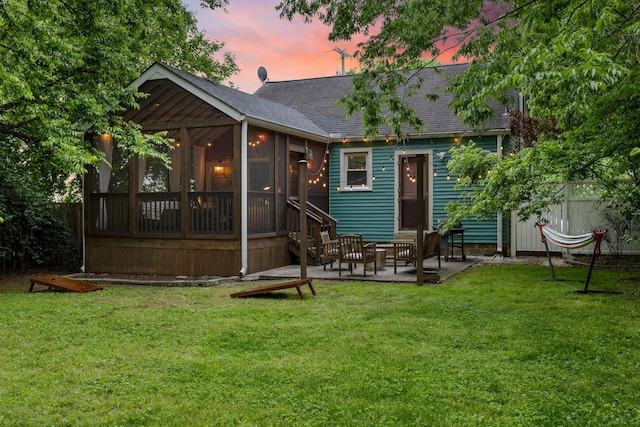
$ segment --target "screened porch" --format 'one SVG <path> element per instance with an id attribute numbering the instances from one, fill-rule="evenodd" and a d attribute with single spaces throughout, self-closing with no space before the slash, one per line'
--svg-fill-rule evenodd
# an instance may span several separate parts
<path id="1" fill-rule="evenodd" d="M 167 132 L 173 146 L 163 148 L 171 160 L 171 168 L 166 168 L 159 159 L 129 158 L 126 151 L 121 150 L 109 135 L 99 135 L 97 143 L 111 165 L 103 164 L 99 170 L 89 175 L 86 210 L 87 232 L 96 235 L 132 235 L 169 238 L 189 237 L 226 238 L 237 237 L 241 196 L 239 150 L 235 137 L 238 126 L 228 125 L 215 127 L 174 129 Z M 248 188 L 246 197 L 248 230 L 249 235 L 287 234 L 287 194 L 295 200 L 298 187 L 297 163 L 292 153 L 305 145 L 305 141 L 250 126 L 248 132 L 247 156 L 248 160 L 247 180 Z M 309 182 L 309 198 L 322 209 L 328 207 L 327 174 L 324 158 L 325 144 L 309 143 L 310 149 L 317 158 L 310 165 L 319 165 L 325 179 L 312 178 Z"/>

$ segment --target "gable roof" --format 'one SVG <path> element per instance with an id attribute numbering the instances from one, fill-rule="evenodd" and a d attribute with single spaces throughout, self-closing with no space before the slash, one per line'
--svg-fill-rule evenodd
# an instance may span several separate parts
<path id="1" fill-rule="evenodd" d="M 251 124 L 272 129 L 279 129 L 292 134 L 313 139 L 325 139 L 329 137 L 328 133 L 296 109 L 284 105 L 265 98 L 258 97 L 208 80 L 183 71 L 162 63 L 154 63 L 137 79 L 128 86 L 133 87 L 139 87 L 148 80 L 167 79 L 211 105 L 237 121 L 245 120 Z"/>
<path id="2" fill-rule="evenodd" d="M 349 118 L 345 118 L 345 111 L 337 106 L 337 100 L 353 90 L 353 75 L 275 82 L 266 82 L 253 94 L 258 96 L 296 109 L 330 134 L 338 134 L 344 138 L 361 138 L 364 131 L 360 114 L 355 114 Z M 438 72 L 431 66 L 419 71 L 416 77 L 423 78 L 423 85 L 417 94 L 407 98 L 407 102 L 423 120 L 426 128 L 419 136 L 424 136 L 462 133 L 466 132 L 471 133 L 482 131 L 505 131 L 510 129 L 510 117 L 502 113 L 505 107 L 498 102 L 492 101 L 488 103 L 496 112 L 494 118 L 485 122 L 485 126 L 481 129 L 473 128 L 463 125 L 462 120 L 446 105 L 452 100 L 452 94 L 444 91 L 452 77 L 469 68 L 467 64 L 437 66 Z M 385 124 L 379 128 L 380 135 L 392 135 L 391 129 Z M 425 94 L 435 94 L 440 97 L 435 101 L 426 99 Z M 415 130 L 406 128 L 407 136 L 417 136 Z"/>

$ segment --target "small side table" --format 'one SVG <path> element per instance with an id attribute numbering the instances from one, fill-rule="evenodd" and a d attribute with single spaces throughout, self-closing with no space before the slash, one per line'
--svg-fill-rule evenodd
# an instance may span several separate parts
<path id="1" fill-rule="evenodd" d="M 376 248 L 376 253 L 375 253 L 377 269 L 380 270 L 385 270 L 386 268 L 386 262 L 387 252 L 386 248 Z"/>
<path id="2" fill-rule="evenodd" d="M 447 249 L 445 257 L 445 261 L 453 260 L 456 259 L 454 255 L 454 249 L 460 249 L 460 252 L 462 261 L 466 261 L 466 256 L 464 250 L 464 234 L 465 228 L 461 227 L 459 228 L 454 228 L 450 229 L 446 236 L 447 242 Z M 457 243 L 456 240 L 460 240 Z"/>

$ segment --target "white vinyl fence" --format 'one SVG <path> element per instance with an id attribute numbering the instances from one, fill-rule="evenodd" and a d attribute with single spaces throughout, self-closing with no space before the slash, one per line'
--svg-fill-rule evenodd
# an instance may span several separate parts
<path id="1" fill-rule="evenodd" d="M 561 205 L 555 206 L 545 218 L 548 222 L 548 227 L 566 234 L 574 235 L 586 233 L 595 230 L 608 230 L 601 248 L 603 254 L 640 254 L 640 242 L 624 243 L 617 235 L 612 223 L 606 219 L 606 213 L 613 214 L 609 209 L 600 202 L 597 192 L 592 183 L 588 182 L 574 183 L 567 186 L 567 200 Z M 516 252 L 545 252 L 545 248 L 541 240 L 539 228 L 536 226 L 537 218 L 531 218 L 525 222 L 517 222 L 515 226 Z M 577 249 L 564 249 L 549 243 L 549 250 L 553 252 L 563 252 L 563 254 L 589 254 L 593 252 L 593 244 Z"/>

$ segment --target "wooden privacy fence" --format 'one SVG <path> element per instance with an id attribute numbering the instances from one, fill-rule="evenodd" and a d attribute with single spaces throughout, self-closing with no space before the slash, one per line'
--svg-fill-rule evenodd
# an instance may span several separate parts
<path id="1" fill-rule="evenodd" d="M 550 227 L 565 234 L 577 235 L 589 232 L 593 230 L 608 230 L 606 239 L 602 246 L 602 254 L 616 254 L 616 250 L 625 255 L 640 254 L 640 242 L 625 243 L 616 248 L 616 244 L 621 238 L 617 233 L 610 221 L 605 218 L 607 213 L 614 214 L 613 208 L 605 206 L 600 202 L 598 190 L 593 182 L 583 181 L 567 185 L 565 190 L 567 194 L 565 202 L 552 208 L 551 212 L 544 217 L 548 222 Z M 538 218 L 531 218 L 527 221 L 516 223 L 514 232 L 516 241 L 516 254 L 539 253 L 545 253 L 545 248 L 540 237 L 540 232 L 536 225 Z M 563 254 L 590 254 L 592 250 L 591 246 L 575 249 L 562 249 Z M 561 251 L 558 247 L 556 252 Z"/>
<path id="2" fill-rule="evenodd" d="M 59 203 L 58 207 L 60 214 L 67 224 L 68 224 L 73 244 L 81 255 L 82 252 L 83 233 L 82 222 L 82 203 Z"/>

